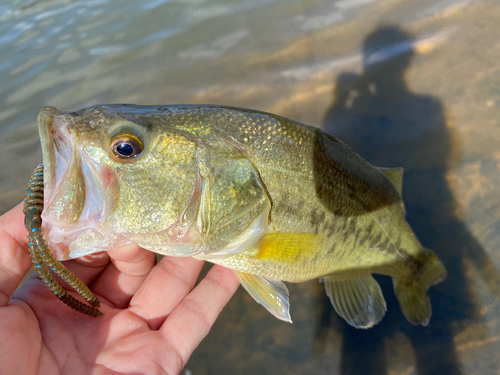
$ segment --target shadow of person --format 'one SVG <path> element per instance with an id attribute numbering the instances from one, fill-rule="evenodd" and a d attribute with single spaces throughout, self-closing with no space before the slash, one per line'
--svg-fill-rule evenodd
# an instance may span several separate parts
<path id="1" fill-rule="evenodd" d="M 334 102 L 327 112 L 323 122 L 323 130 L 346 143 L 373 165 L 385 167 L 405 167 L 403 196 L 407 209 L 407 219 L 423 246 L 434 250 L 445 264 L 448 271 L 447 280 L 429 290 L 434 313 L 429 327 L 413 327 L 402 316 L 388 279 L 380 277 L 389 312 L 379 325 L 368 331 L 357 330 L 342 322 L 343 344 L 341 374 L 388 374 L 387 361 L 390 349 L 401 352 L 402 348 L 383 348 L 386 342 L 402 335 L 410 339 L 412 347 L 407 355 L 416 357 L 416 372 L 420 374 L 462 374 L 453 339 L 452 324 L 455 329 L 467 322 L 481 320 L 473 287 L 466 281 L 464 260 L 473 264 L 493 294 L 499 296 L 500 274 L 487 254 L 461 221 L 455 215 L 456 203 L 446 180 L 446 171 L 459 161 L 461 144 L 447 122 L 443 105 L 435 98 L 410 92 L 405 80 L 405 73 L 414 54 L 412 37 L 396 26 L 381 26 L 366 38 L 363 49 L 363 74 L 343 73 L 338 77 L 334 93 Z M 327 305 L 318 332 L 331 324 L 332 309 Z"/>

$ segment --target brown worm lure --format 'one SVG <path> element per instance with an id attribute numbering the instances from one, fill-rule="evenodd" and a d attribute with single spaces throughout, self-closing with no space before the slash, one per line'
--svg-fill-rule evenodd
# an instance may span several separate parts
<path id="1" fill-rule="evenodd" d="M 47 286 L 60 300 L 73 309 L 86 315 L 94 317 L 103 315 L 99 310 L 100 302 L 97 298 L 84 283 L 55 258 L 46 244 L 41 232 L 41 226 L 42 222 L 41 215 L 43 209 L 44 199 L 43 165 L 39 164 L 34 170 L 29 181 L 24 201 L 25 226 L 28 232 L 29 245 L 29 249 L 34 268 Z M 61 277 L 66 282 L 88 302 L 90 306 L 76 299 L 70 294 L 55 280 L 50 271 Z"/>

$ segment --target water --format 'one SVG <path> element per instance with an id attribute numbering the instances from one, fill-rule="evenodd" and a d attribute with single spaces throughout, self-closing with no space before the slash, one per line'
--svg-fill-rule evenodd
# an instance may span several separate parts
<path id="1" fill-rule="evenodd" d="M 0 210 L 4 212 L 21 200 L 28 175 L 41 158 L 35 119 L 39 109 L 48 104 L 67 111 L 99 103 L 169 104 L 180 103 L 214 103 L 262 109 L 320 127 L 344 140 L 371 162 L 383 166 L 405 166 L 406 172 L 403 196 L 407 204 L 408 220 L 425 246 L 434 249 L 449 268 L 448 280 L 431 290 L 434 314 L 429 328 L 413 328 L 403 319 L 386 278 L 381 279 L 389 310 L 381 325 L 367 331 L 354 331 L 336 316 L 317 281 L 290 286 L 293 326 L 277 321 L 240 290 L 186 367 L 193 374 L 282 374 L 499 374 L 500 331 L 498 317 L 500 313 L 500 256 L 497 250 L 500 244 L 500 46 L 500 5 L 497 1 L 413 0 L 266 0 L 250 1 L 194 0 L 108 1 L 104 0 L 62 1 L 0 1 Z"/>

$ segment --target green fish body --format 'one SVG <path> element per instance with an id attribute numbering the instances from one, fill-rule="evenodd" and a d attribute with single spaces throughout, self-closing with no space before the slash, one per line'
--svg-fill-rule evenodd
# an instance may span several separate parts
<path id="1" fill-rule="evenodd" d="M 322 280 L 335 310 L 350 324 L 359 328 L 368 328 L 379 322 L 386 310 L 383 294 L 371 273 L 391 275 L 402 312 L 411 323 L 426 325 L 432 312 L 426 289 L 445 278 L 446 270 L 436 255 L 422 246 L 405 220 L 405 211 L 401 196 L 402 170 L 374 168 L 340 141 L 314 128 L 269 113 L 237 108 L 203 105 L 152 106 L 104 105 L 69 113 L 46 107 L 40 113 L 39 122 L 44 158 L 46 191 L 43 229 L 49 244 L 60 259 L 73 258 L 134 241 L 144 248 L 169 256 L 194 256 L 235 270 L 243 286 L 259 302 L 278 318 L 290 322 L 288 292 L 283 282 L 300 282 L 316 278 Z"/>

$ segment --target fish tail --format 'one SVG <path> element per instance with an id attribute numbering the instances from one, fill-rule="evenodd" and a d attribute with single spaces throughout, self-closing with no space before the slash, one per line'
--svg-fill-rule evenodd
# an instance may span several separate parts
<path id="1" fill-rule="evenodd" d="M 411 278 L 394 278 L 394 289 L 400 305 L 402 312 L 409 322 L 415 325 L 421 325 L 426 326 L 429 322 L 431 315 L 431 307 L 430 300 L 427 294 L 428 288 L 444 279 L 446 275 L 446 270 L 443 264 L 435 254 L 431 251 L 426 249 L 421 250 L 429 257 L 421 269 L 416 272 Z"/>

